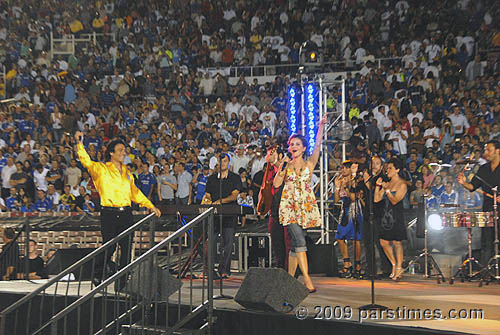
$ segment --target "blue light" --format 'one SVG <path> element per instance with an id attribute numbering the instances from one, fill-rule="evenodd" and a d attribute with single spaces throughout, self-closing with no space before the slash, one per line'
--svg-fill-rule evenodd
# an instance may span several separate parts
<path id="1" fill-rule="evenodd" d="M 288 117 L 289 135 L 297 133 L 299 125 L 298 126 L 299 116 L 299 108 L 298 101 L 301 101 L 297 91 L 295 87 L 290 86 L 288 92 L 288 102 L 289 108 L 288 113 Z"/>
<path id="2" fill-rule="evenodd" d="M 305 90 L 306 92 L 306 125 L 306 132 L 305 134 L 308 145 L 308 149 L 307 151 L 309 155 L 313 152 L 316 140 L 317 126 L 317 121 L 318 107 L 319 107 L 317 99 L 318 98 L 317 93 L 316 86 L 312 83 L 308 83 Z"/>

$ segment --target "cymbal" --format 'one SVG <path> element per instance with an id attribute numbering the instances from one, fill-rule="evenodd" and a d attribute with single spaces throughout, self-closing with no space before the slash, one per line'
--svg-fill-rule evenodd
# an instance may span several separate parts
<path id="1" fill-rule="evenodd" d="M 470 160 L 464 159 L 466 160 L 460 160 L 455 163 L 456 165 L 473 164 L 477 164 L 480 162 L 476 160 Z"/>

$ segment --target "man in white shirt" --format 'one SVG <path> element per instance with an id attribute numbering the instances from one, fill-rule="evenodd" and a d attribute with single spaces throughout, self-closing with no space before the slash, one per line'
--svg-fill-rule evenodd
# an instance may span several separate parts
<path id="1" fill-rule="evenodd" d="M 426 142 L 425 144 L 426 148 L 431 148 L 434 140 L 439 140 L 440 132 L 439 128 L 435 126 L 434 122 L 432 120 L 428 120 L 428 125 L 426 125 L 426 129 L 424 132 L 424 139 Z"/>
<path id="2" fill-rule="evenodd" d="M 231 101 L 226 104 L 225 111 L 227 115 L 227 119 L 230 120 L 231 120 L 232 113 L 233 114 L 237 114 L 235 115 L 239 116 L 239 112 L 241 108 L 241 104 L 239 103 L 238 98 L 237 96 L 233 96 Z"/>
<path id="3" fill-rule="evenodd" d="M 417 106 L 413 105 L 411 107 L 411 113 L 407 115 L 408 120 L 411 126 L 413 126 L 413 121 L 415 118 L 418 119 L 419 123 L 421 123 L 423 119 L 423 115 L 420 111 L 419 113 Z"/>
<path id="4" fill-rule="evenodd" d="M 457 137 L 461 137 L 467 130 L 470 126 L 468 122 L 466 117 L 462 114 L 460 113 L 460 109 L 458 105 L 455 104 L 453 107 L 453 113 L 449 117 L 455 130 L 455 136 Z"/>
<path id="5" fill-rule="evenodd" d="M 246 101 L 246 105 L 242 106 L 239 112 L 240 118 L 240 120 L 244 120 L 248 122 L 252 120 L 252 117 L 253 113 L 257 113 L 258 116 L 260 112 L 254 105 L 251 105 L 251 99 L 247 97 Z"/>
<path id="6" fill-rule="evenodd" d="M 48 188 L 48 184 L 46 180 L 46 176 L 49 171 L 49 169 L 45 168 L 42 164 L 38 163 L 35 168 L 33 175 L 36 190 L 37 189 L 39 189 L 45 191 L 43 192 L 47 192 Z"/>
<path id="7" fill-rule="evenodd" d="M 386 133 L 390 132 L 390 128 L 392 125 L 392 121 L 388 118 L 387 113 L 384 106 L 379 106 L 374 112 L 374 117 L 377 121 L 377 125 L 379 129 L 379 130 L 383 140 L 384 138 Z"/>
<path id="8" fill-rule="evenodd" d="M 7 165 L 3 167 L 1 172 L 2 182 L 2 198 L 7 198 L 10 194 L 10 187 L 11 189 L 10 181 L 11 175 L 15 173 L 17 171 L 16 166 L 15 166 L 13 157 L 8 157 L 7 161 Z"/>
<path id="9" fill-rule="evenodd" d="M 273 136 L 274 136 L 276 128 L 277 120 L 276 115 L 271 109 L 270 105 L 266 105 L 264 111 L 265 112 L 261 114 L 259 118 L 263 123 L 264 127 L 270 130 L 272 135 Z"/>
<path id="10" fill-rule="evenodd" d="M 231 159 L 230 163 L 230 167 L 231 171 L 237 174 L 239 174 L 239 169 L 243 167 L 245 169 L 247 169 L 250 158 L 244 154 L 244 147 L 245 146 L 242 145 L 238 146 L 236 155 L 234 155 Z"/>
<path id="11" fill-rule="evenodd" d="M 400 122 L 396 122 L 396 130 L 392 131 L 389 137 L 389 139 L 393 141 L 393 148 L 397 151 L 398 151 L 400 155 L 406 155 L 407 153 L 407 144 L 408 134 L 406 130 L 402 130 L 402 126 Z"/>

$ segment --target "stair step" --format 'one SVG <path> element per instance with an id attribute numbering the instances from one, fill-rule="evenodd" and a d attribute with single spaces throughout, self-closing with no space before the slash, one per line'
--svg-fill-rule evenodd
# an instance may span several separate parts
<path id="1" fill-rule="evenodd" d="M 155 326 L 156 327 L 139 325 L 133 324 L 135 325 L 122 325 L 122 335 L 159 335 L 163 334 L 167 331 L 167 327 Z M 173 333 L 175 335 L 202 335 L 206 333 L 203 330 L 195 329 L 185 329 L 181 328 Z"/>

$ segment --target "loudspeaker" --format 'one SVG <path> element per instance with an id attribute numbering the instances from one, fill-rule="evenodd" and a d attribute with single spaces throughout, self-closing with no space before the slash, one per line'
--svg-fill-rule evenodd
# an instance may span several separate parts
<path id="1" fill-rule="evenodd" d="M 273 311 L 288 313 L 301 303 L 307 297 L 309 293 L 308 289 L 301 283 L 290 275 L 284 270 L 280 268 L 250 268 L 245 277 L 234 299 L 238 303 L 246 308 L 267 311 Z"/>
<path id="2" fill-rule="evenodd" d="M 95 250 L 95 248 L 71 248 L 67 249 L 57 249 L 52 258 L 47 262 L 46 266 L 47 274 L 52 275 L 58 274 Z M 92 260 L 83 265 L 83 269 L 81 272 L 81 279 L 79 269 L 73 273 L 77 280 L 92 280 Z"/>
<path id="3" fill-rule="evenodd" d="M 336 250 L 334 244 L 320 244 L 316 245 L 310 238 L 306 238 L 307 246 L 307 255 L 309 271 L 309 274 L 325 274 L 330 277 L 338 276 L 338 263 L 336 255 Z"/>
<path id="4" fill-rule="evenodd" d="M 168 271 L 161 268 L 158 264 L 156 258 L 152 262 L 147 260 L 143 262 L 133 270 L 129 280 L 126 283 L 124 291 L 128 293 L 140 296 L 147 300 L 166 301 L 168 297 L 180 289 L 182 285 L 181 280 L 170 275 Z"/>

